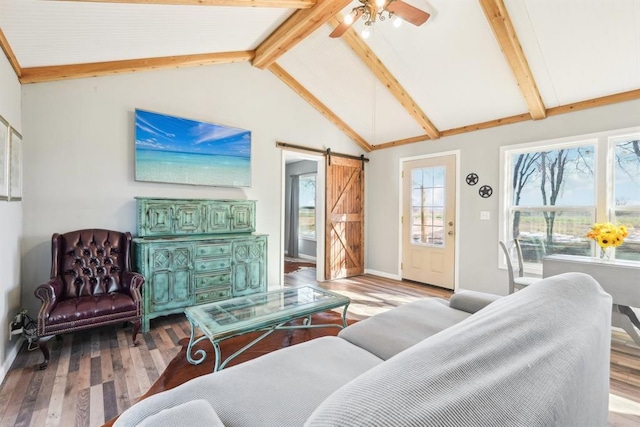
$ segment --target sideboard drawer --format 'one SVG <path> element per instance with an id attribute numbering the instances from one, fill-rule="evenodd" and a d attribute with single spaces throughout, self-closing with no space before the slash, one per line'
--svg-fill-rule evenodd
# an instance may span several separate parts
<path id="1" fill-rule="evenodd" d="M 208 244 L 206 245 L 196 245 L 196 257 L 206 257 L 226 255 L 231 255 L 231 244 Z"/>
<path id="2" fill-rule="evenodd" d="M 211 271 L 230 269 L 231 263 L 231 258 L 213 258 L 209 259 L 195 259 L 195 269 L 196 273 Z"/>
<path id="3" fill-rule="evenodd" d="M 211 302 L 224 299 L 227 299 L 231 297 L 231 288 L 224 288 L 212 290 L 205 292 L 196 293 L 196 304 L 199 304 L 207 302 Z"/>
<path id="4" fill-rule="evenodd" d="M 200 289 L 212 287 L 218 287 L 222 285 L 231 286 L 231 273 L 222 273 L 224 274 L 201 276 L 196 276 L 196 289 Z"/>

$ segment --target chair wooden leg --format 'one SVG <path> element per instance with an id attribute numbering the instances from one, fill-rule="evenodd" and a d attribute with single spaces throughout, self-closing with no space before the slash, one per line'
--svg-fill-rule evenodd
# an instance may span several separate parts
<path id="1" fill-rule="evenodd" d="M 53 335 L 47 336 L 39 337 L 38 344 L 41 351 L 44 357 L 44 362 L 40 365 L 39 369 L 42 370 L 46 369 L 49 363 L 50 357 L 49 349 L 48 348 L 47 344 L 49 340 L 54 336 Z"/>
<path id="2" fill-rule="evenodd" d="M 132 321 L 133 329 L 132 334 L 132 338 L 134 345 L 138 345 L 137 336 L 138 333 L 141 327 L 141 320 L 139 319 L 135 321 Z"/>

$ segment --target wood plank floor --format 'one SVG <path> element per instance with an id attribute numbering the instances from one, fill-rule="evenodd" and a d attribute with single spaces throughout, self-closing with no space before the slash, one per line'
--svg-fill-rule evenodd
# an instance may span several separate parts
<path id="1" fill-rule="evenodd" d="M 140 336 L 138 347 L 132 345 L 130 328 L 106 327 L 74 334 L 63 335 L 61 340 L 50 340 L 51 360 L 49 367 L 43 371 L 36 369 L 43 358 L 39 350 L 30 352 L 23 348 L 0 387 L 0 426 L 99 426 L 131 406 L 156 380 L 179 350 L 178 341 L 189 334 L 189 325 L 183 315 L 173 315 L 152 320 L 150 333 Z M 450 297 L 450 292 L 442 289 L 365 275 L 353 278 L 322 283 L 321 286 L 349 296 L 352 300 L 347 317 L 359 320 L 401 304 L 429 296 Z M 640 426 L 640 348 L 634 344 L 626 334 L 613 331 L 612 336 L 610 409 L 609 426 Z M 303 269 L 285 276 L 286 286 L 297 286 L 315 282 L 315 269 Z"/>

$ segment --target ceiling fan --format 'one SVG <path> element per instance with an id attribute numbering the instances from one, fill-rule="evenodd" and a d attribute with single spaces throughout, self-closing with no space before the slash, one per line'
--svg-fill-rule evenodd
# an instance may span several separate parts
<path id="1" fill-rule="evenodd" d="M 430 16 L 430 14 L 422 10 L 408 4 L 401 0 L 357 0 L 362 4 L 352 9 L 341 24 L 337 26 L 329 36 L 333 38 L 337 38 L 341 36 L 352 26 L 355 21 L 361 17 L 365 22 L 365 26 L 370 26 L 378 19 L 382 21 L 396 16 L 395 23 L 399 24 L 398 18 L 417 26 L 424 24 Z M 362 34 L 366 39 L 366 34 Z"/>

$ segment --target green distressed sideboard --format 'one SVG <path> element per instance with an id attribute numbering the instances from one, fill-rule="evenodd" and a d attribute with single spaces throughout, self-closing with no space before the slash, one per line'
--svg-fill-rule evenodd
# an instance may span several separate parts
<path id="1" fill-rule="evenodd" d="M 138 236 L 134 239 L 137 270 L 147 279 L 143 291 L 143 303 L 144 307 L 142 331 L 146 333 L 149 329 L 149 320 L 164 315 L 183 312 L 185 307 L 260 292 L 267 291 L 267 235 L 255 233 L 255 201 L 238 200 L 187 199 L 149 198 L 137 197 L 137 226 Z"/>

